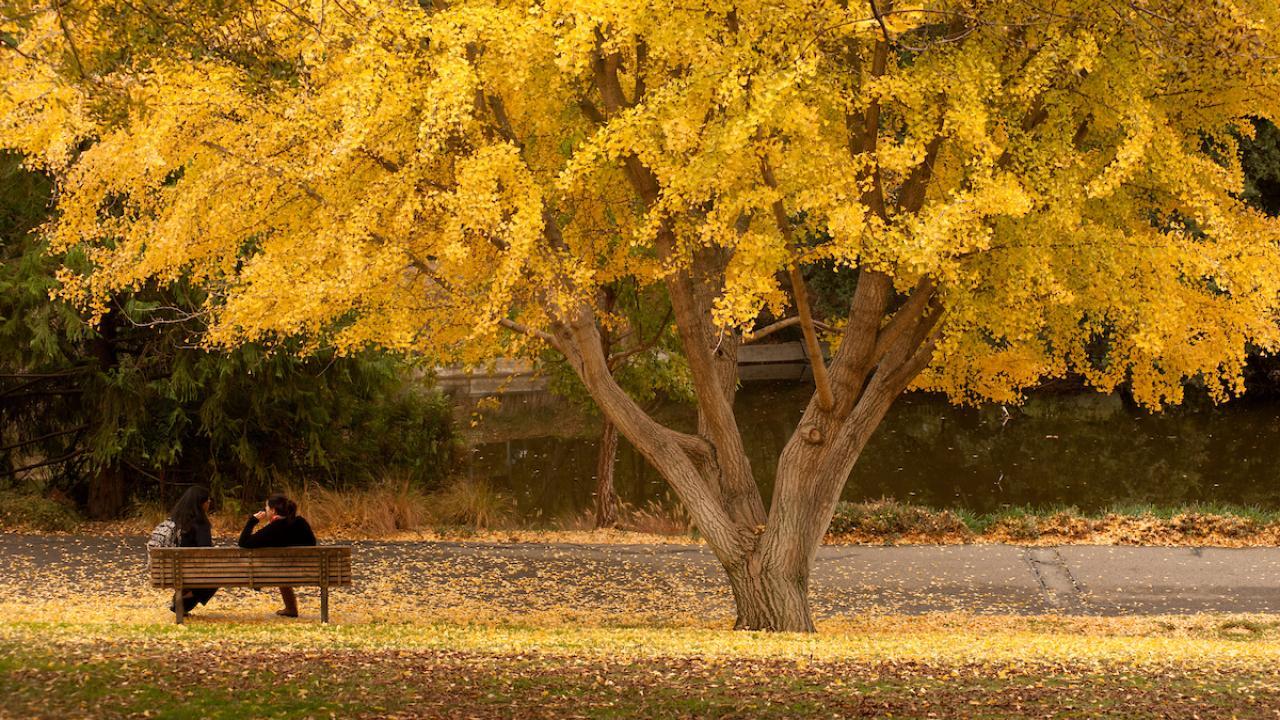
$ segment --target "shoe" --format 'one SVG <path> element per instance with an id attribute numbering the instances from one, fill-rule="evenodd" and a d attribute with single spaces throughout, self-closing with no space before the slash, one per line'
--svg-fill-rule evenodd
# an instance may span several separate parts
<path id="1" fill-rule="evenodd" d="M 283 617 L 294 618 L 298 617 L 297 611 L 290 611 L 286 609 L 281 609 L 276 611 L 276 614 Z"/>

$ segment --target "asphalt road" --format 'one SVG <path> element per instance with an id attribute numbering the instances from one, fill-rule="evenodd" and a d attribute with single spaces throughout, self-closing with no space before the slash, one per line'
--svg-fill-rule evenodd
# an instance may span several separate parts
<path id="1" fill-rule="evenodd" d="M 811 582 L 812 603 L 819 619 L 872 612 L 913 614 L 956 611 L 989 614 L 1147 615 L 1210 612 L 1280 612 L 1280 548 L 1148 548 L 1100 546 L 1024 547 L 1004 545 L 891 546 L 829 546 L 821 549 Z M 717 563 L 705 547 L 681 545 L 617 545 L 357 542 L 355 546 L 355 586 L 335 594 L 335 606 L 342 608 L 344 595 L 359 599 L 359 607 L 383 607 L 421 614 L 469 609 L 507 616 L 569 612 L 659 619 L 732 616 L 732 599 Z M 84 593 L 102 600 L 145 592 L 143 538 L 0 535 L 0 600 L 26 600 Z"/>

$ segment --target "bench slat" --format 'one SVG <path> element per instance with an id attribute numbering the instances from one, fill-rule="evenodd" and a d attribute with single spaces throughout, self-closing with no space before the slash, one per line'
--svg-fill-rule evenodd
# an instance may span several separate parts
<path id="1" fill-rule="evenodd" d="M 183 561 L 182 568 L 185 574 L 188 571 L 217 570 L 227 570 L 233 573 L 246 573 L 251 570 L 259 571 L 288 570 L 301 570 L 307 573 L 319 573 L 321 565 L 292 565 L 287 562 L 253 562 L 246 562 L 236 565 L 198 565 Z M 338 562 L 329 565 L 329 571 L 340 569 Z M 161 567 L 170 566 L 177 569 L 177 565 L 160 565 Z"/>
<path id="2" fill-rule="evenodd" d="M 249 577 L 245 575 L 196 574 L 182 576 L 182 583 L 184 587 L 196 582 L 208 583 L 213 582 L 251 582 L 255 584 L 281 584 L 320 585 L 320 579 L 315 576 L 287 575 L 269 575 Z M 176 585 L 177 578 L 173 576 L 152 579 L 152 585 L 158 587 L 171 587 Z M 329 584 L 333 585 L 346 584 L 351 584 L 353 578 L 347 574 L 329 577 Z"/>
<path id="3" fill-rule="evenodd" d="M 320 578 L 315 575 L 293 575 L 285 574 L 255 575 L 251 578 L 246 574 L 195 573 L 190 575 L 182 575 L 182 585 L 188 585 L 192 583 L 208 583 L 217 580 L 242 580 L 246 582 L 283 584 L 294 583 L 305 585 L 315 585 L 320 584 Z M 163 575 L 151 579 L 151 584 L 160 587 L 177 584 L 178 580 L 177 575 Z M 329 575 L 329 585 L 346 584 L 351 584 L 351 575 Z"/>
<path id="4" fill-rule="evenodd" d="M 185 573 L 181 575 L 184 585 L 198 578 L 241 578 L 259 580 L 266 580 L 276 578 L 288 578 L 303 582 L 319 583 L 322 578 L 317 574 L 281 573 L 254 573 L 251 578 L 248 573 Z M 175 574 L 152 575 L 152 582 L 175 583 L 179 576 Z M 353 577 L 347 573 L 336 573 L 329 575 L 330 582 L 336 582 L 340 580 L 349 580 Z"/>
<path id="5" fill-rule="evenodd" d="M 322 546 L 293 546 L 258 548 L 251 549 L 227 546 L 205 547 L 158 547 L 149 549 L 150 553 L 157 556 L 192 557 L 211 558 L 260 557 L 317 557 L 327 555 L 348 555 L 350 546 L 340 545 L 326 545 Z"/>
<path id="6" fill-rule="evenodd" d="M 235 577 L 239 576 L 268 577 L 284 576 L 306 578 L 314 578 L 318 582 L 321 577 L 320 571 L 307 571 L 283 569 L 266 570 L 258 569 L 251 571 L 188 569 L 184 568 L 181 573 L 171 571 L 164 571 L 154 572 L 149 575 L 153 579 L 162 579 L 176 578 L 180 575 L 184 578 L 216 576 L 221 577 Z M 329 578 L 344 577 L 349 577 L 353 574 L 348 570 L 331 570 L 328 574 Z"/>
<path id="7" fill-rule="evenodd" d="M 204 578 L 182 579 L 182 585 L 183 589 L 200 588 L 239 588 L 320 587 L 320 583 L 312 582 L 305 582 L 284 578 L 262 580 L 240 577 L 238 578 Z M 351 579 L 343 582 L 329 582 L 329 588 L 335 588 L 351 587 Z M 166 583 L 162 585 L 151 585 L 157 589 L 173 589 L 174 583 Z"/>

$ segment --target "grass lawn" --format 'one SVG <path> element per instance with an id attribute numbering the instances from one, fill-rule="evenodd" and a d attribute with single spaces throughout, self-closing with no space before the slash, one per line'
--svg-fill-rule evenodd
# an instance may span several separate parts
<path id="1" fill-rule="evenodd" d="M 0 605 L 0 717 L 91 717 L 242 718 L 246 717 L 671 718 L 905 717 L 1000 718 L 1031 717 L 1277 717 L 1280 710 L 1280 620 L 1270 616 L 1084 619 L 974 616 L 876 617 L 825 625 L 817 636 L 740 633 L 708 627 L 597 626 L 447 622 L 366 622 L 328 627 L 245 615 L 194 620 L 184 627 L 96 615 L 72 622 L 51 621 L 51 611 L 5 603 Z"/>

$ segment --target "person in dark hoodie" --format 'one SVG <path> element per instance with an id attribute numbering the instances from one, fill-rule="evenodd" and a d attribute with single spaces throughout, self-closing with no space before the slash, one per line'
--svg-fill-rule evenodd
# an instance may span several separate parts
<path id="1" fill-rule="evenodd" d="M 212 547 L 211 524 L 208 517 L 210 494 L 206 487 L 192 486 L 185 492 L 173 507 L 170 516 L 178 533 L 178 547 Z M 183 592 L 184 612 L 189 614 L 197 604 L 205 605 L 216 592 L 216 589 L 193 589 Z M 171 611 L 176 611 L 171 603 Z"/>
<path id="2" fill-rule="evenodd" d="M 263 510 L 256 513 L 248 519 L 239 537 L 239 546 L 248 549 L 272 547 L 313 546 L 317 544 L 315 536 L 308 522 L 302 517 L 297 515 L 297 504 L 282 494 L 276 493 L 269 497 Z M 279 587 L 284 607 L 276 613 L 285 617 L 298 617 L 298 612 L 296 596 L 292 587 Z M 264 523 L 262 527 L 254 531 L 259 522 Z"/>

